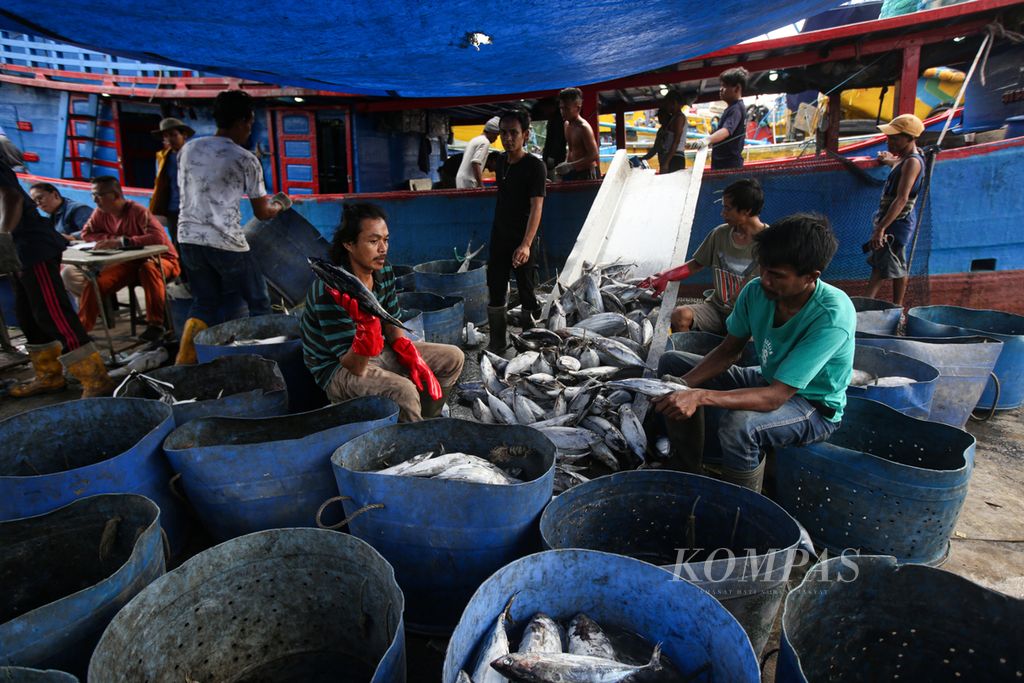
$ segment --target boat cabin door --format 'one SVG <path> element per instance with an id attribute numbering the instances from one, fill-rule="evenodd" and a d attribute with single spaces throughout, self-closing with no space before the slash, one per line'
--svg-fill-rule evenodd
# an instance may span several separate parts
<path id="1" fill-rule="evenodd" d="M 311 111 L 281 108 L 273 110 L 277 182 L 281 190 L 288 194 L 340 194 L 350 192 L 351 164 L 348 140 L 348 113 L 343 110 L 315 110 Z"/>

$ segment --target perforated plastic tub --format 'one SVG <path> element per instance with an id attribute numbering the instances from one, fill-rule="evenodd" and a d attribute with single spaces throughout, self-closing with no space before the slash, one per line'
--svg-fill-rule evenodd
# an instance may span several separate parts
<path id="1" fill-rule="evenodd" d="M 1024 644 L 1020 630 L 1024 619 L 1024 601 L 988 589 L 950 572 L 913 564 L 898 566 L 892 557 L 848 556 L 829 559 L 810 570 L 801 585 L 788 595 L 784 607 L 779 659 L 775 679 L 778 683 L 908 681 L 1021 681 L 1024 670 Z"/>
<path id="2" fill-rule="evenodd" d="M 966 497 L 974 460 L 975 437 L 957 428 L 908 417 L 882 404 L 865 399 L 849 398 L 841 427 L 824 443 L 776 450 L 777 501 L 807 529 L 816 545 L 825 547 L 833 554 L 852 548 L 864 553 L 893 555 L 901 562 L 941 564 L 948 555 L 949 540 Z"/>

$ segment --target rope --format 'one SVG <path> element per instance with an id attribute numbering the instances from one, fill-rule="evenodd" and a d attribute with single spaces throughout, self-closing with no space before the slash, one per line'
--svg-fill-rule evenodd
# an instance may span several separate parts
<path id="1" fill-rule="evenodd" d="M 375 503 L 369 504 L 357 510 L 337 524 L 329 525 L 324 524 L 322 520 L 322 515 L 329 506 L 337 502 L 348 500 L 353 500 L 348 496 L 335 496 L 327 500 L 319 507 L 315 518 L 318 528 L 329 530 L 337 530 L 347 525 L 353 520 L 359 516 L 370 510 L 377 509 L 384 509 L 386 505 L 379 503 Z"/>
<path id="2" fill-rule="evenodd" d="M 925 148 L 925 161 L 924 176 L 919 194 L 919 207 L 917 211 L 915 222 L 914 235 L 907 264 L 908 278 L 912 272 L 912 268 L 920 234 L 920 230 L 930 193 L 930 184 L 935 161 L 939 150 L 938 144 Z M 896 303 L 902 307 L 903 303 L 902 299 Z M 904 290 L 904 298 L 906 293 Z"/>
<path id="3" fill-rule="evenodd" d="M 948 111 L 944 125 L 939 137 L 936 143 L 936 147 L 940 147 L 951 125 L 952 120 L 956 111 L 959 107 L 965 93 L 967 87 L 970 82 L 983 55 L 986 55 L 993 38 L 993 31 L 989 30 L 986 34 L 979 49 L 959 90 L 952 106 Z"/>

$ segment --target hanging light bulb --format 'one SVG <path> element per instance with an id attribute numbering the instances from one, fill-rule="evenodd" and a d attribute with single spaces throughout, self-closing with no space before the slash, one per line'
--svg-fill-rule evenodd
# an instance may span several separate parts
<path id="1" fill-rule="evenodd" d="M 778 72 L 773 70 L 769 72 L 768 77 L 769 81 L 774 82 L 778 80 L 779 76 Z"/>

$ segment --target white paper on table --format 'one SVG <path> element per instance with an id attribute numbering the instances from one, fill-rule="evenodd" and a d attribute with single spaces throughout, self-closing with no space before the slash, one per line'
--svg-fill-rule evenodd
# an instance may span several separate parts
<path id="1" fill-rule="evenodd" d="M 74 242 L 69 247 L 70 249 L 81 250 L 88 250 L 92 249 L 96 246 L 97 242 Z"/>

